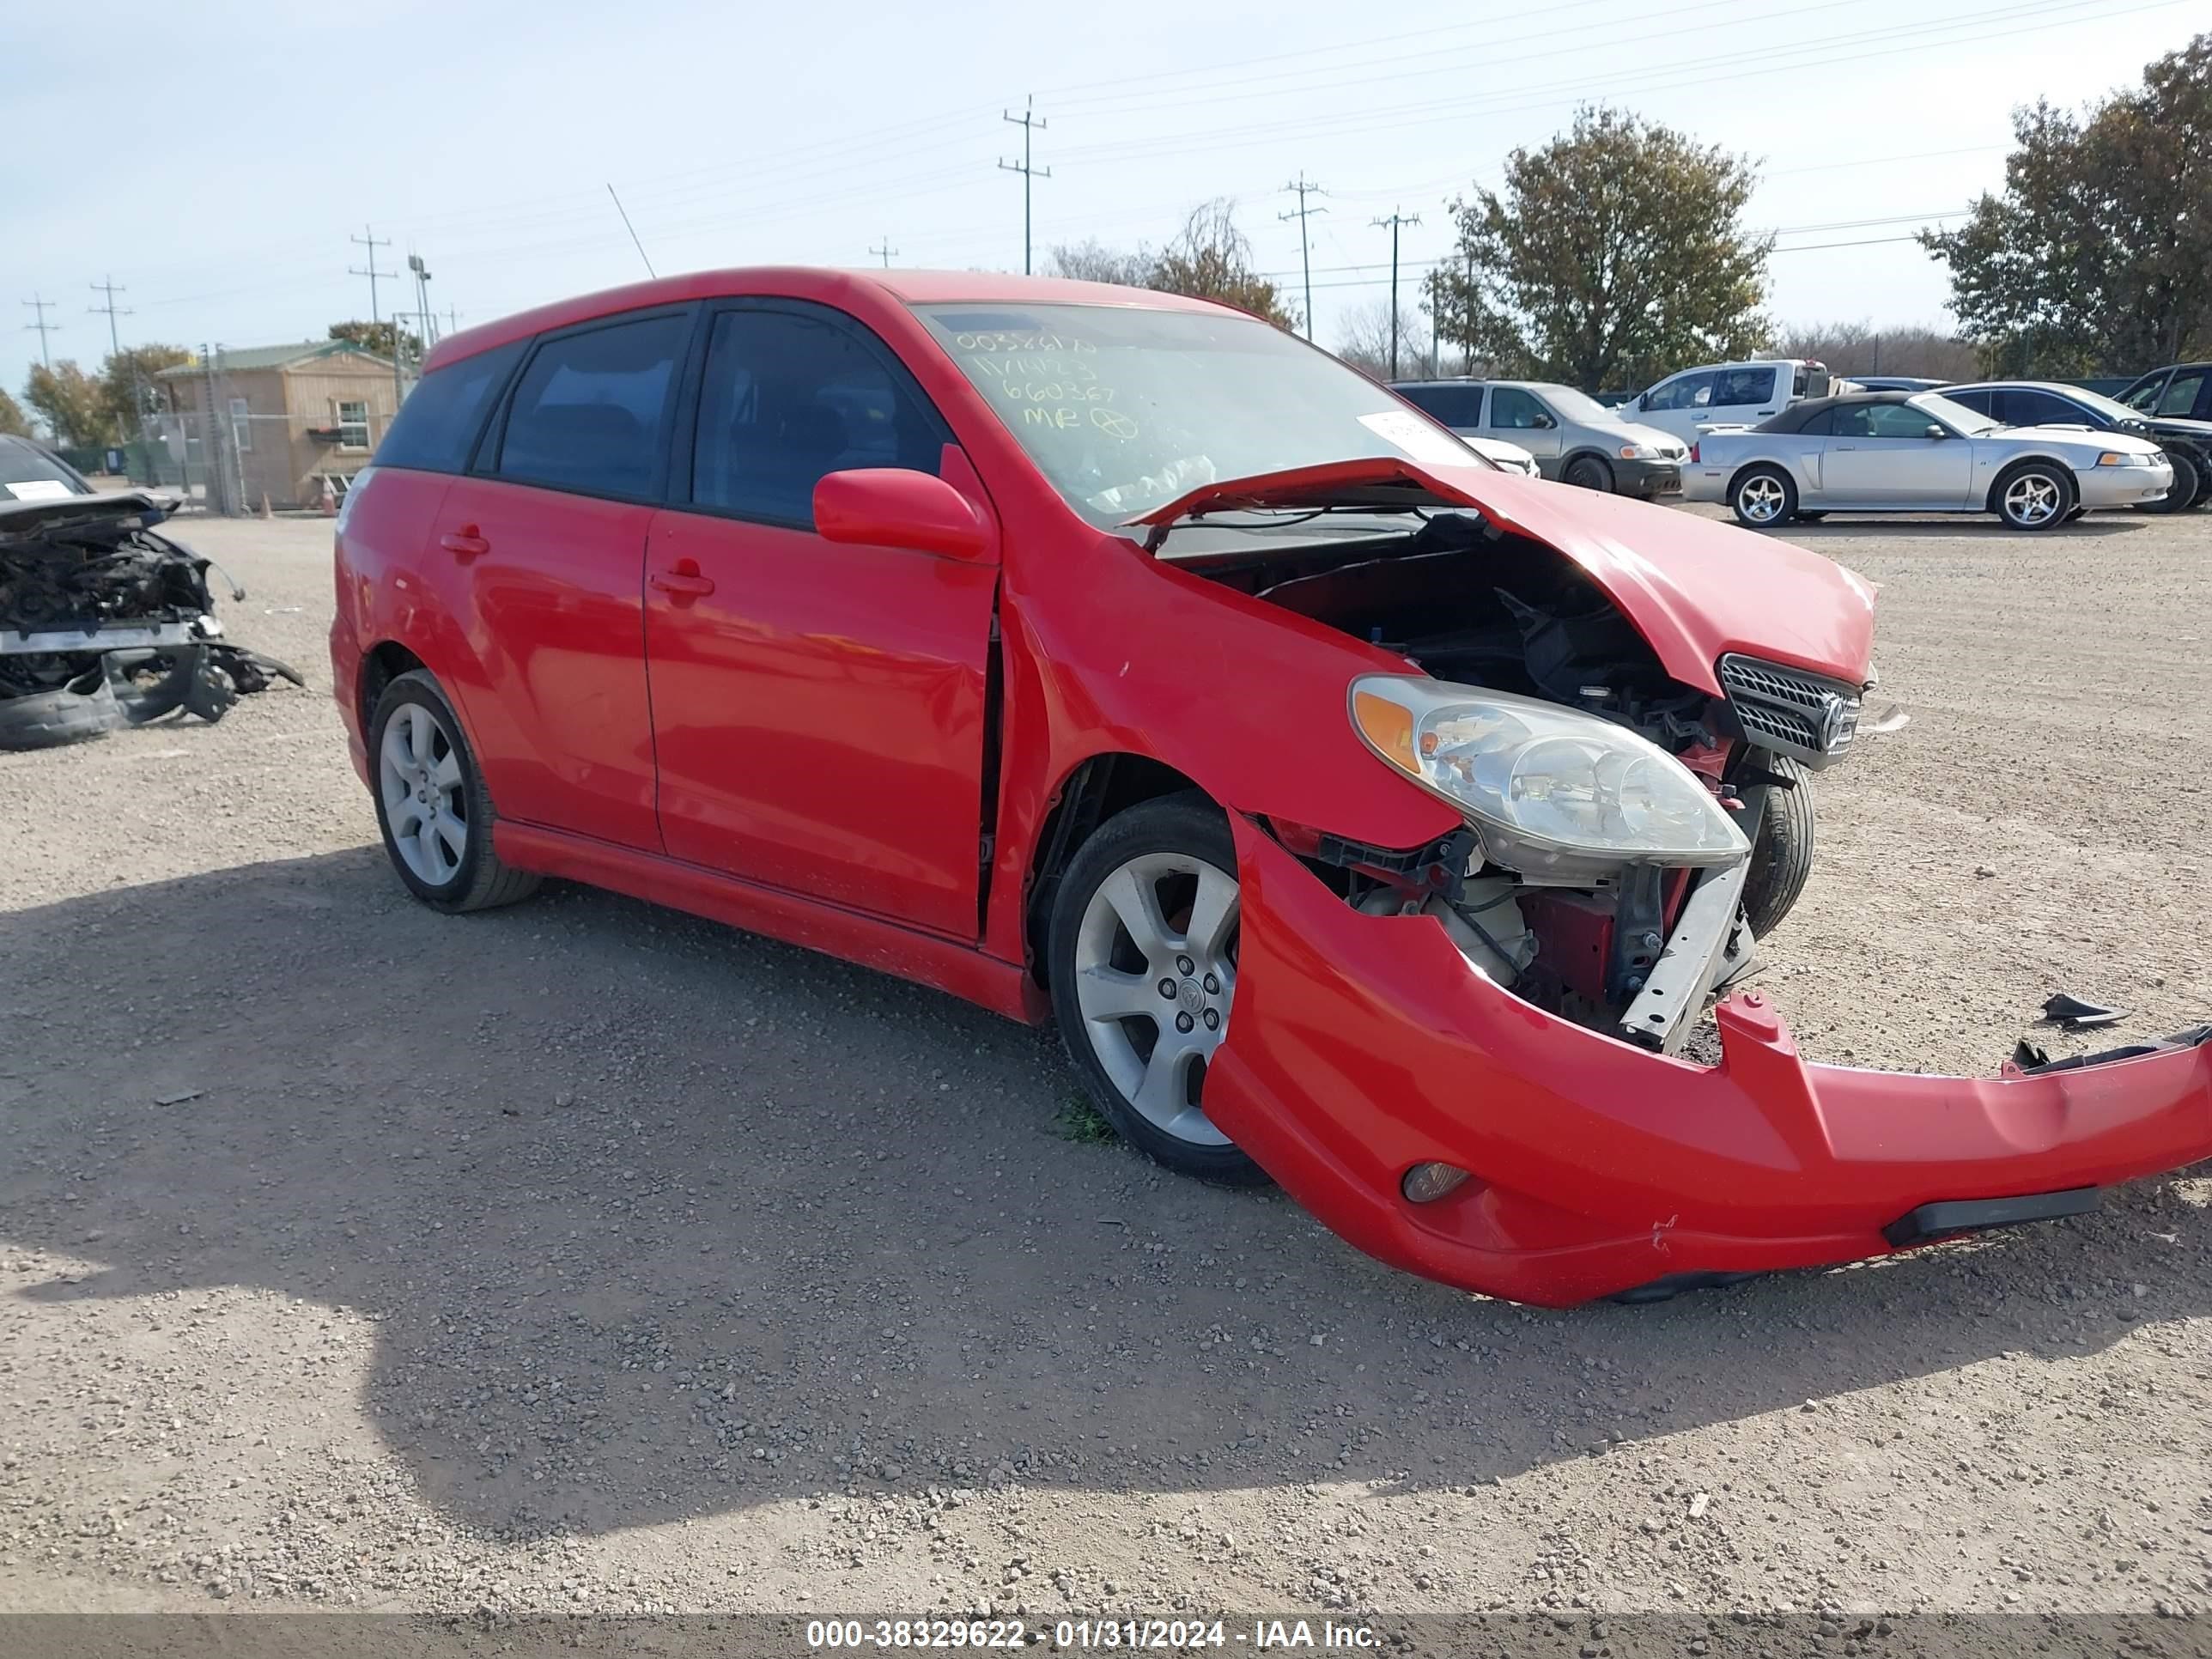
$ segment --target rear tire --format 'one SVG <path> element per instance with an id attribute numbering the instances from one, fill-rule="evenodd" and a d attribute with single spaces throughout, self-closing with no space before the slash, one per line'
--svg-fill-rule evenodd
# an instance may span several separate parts
<path id="1" fill-rule="evenodd" d="M 1760 821 L 1755 834 L 1741 902 L 1754 937 L 1765 938 L 1785 919 L 1801 896 L 1811 871 L 1814 852 L 1814 810 L 1808 771 L 1794 760 L 1768 754 L 1761 761 L 1765 769 L 1792 781 L 1792 787 L 1768 786 Z"/>
<path id="2" fill-rule="evenodd" d="M 2031 461 L 2021 464 L 2000 476 L 1990 492 L 1990 507 L 2008 528 L 2026 532 L 2050 531 L 2065 523 L 2075 503 L 2075 483 L 2068 470 L 2048 462 Z"/>
<path id="3" fill-rule="evenodd" d="M 1218 807 L 1194 791 L 1142 802 L 1107 821 L 1078 850 L 1054 896 L 1048 937 L 1048 976 L 1056 1020 L 1075 1069 L 1100 1114 L 1134 1147 L 1176 1172 L 1229 1187 L 1265 1186 L 1270 1177 L 1206 1118 L 1203 1113 L 1204 1065 L 1225 1036 L 1234 989 L 1238 925 L 1237 861 L 1228 823 Z"/>
<path id="4" fill-rule="evenodd" d="M 495 811 L 459 718 L 428 672 L 414 669 L 392 678 L 380 695 L 368 738 L 373 797 L 388 858 L 408 891 L 431 908 L 453 915 L 514 903 L 537 890 L 539 876 L 505 866 L 492 848 Z"/>
<path id="5" fill-rule="evenodd" d="M 1565 469 L 1563 480 L 1566 484 L 1601 493 L 1612 493 L 1615 487 L 1613 470 L 1602 459 L 1586 455 L 1576 458 Z"/>
<path id="6" fill-rule="evenodd" d="M 1797 494 L 1796 486 L 1786 472 L 1773 465 L 1755 465 L 1745 471 L 1731 483 L 1729 498 L 1731 509 L 1739 523 L 1753 529 L 1772 529 L 1786 524 L 1797 514 Z"/>

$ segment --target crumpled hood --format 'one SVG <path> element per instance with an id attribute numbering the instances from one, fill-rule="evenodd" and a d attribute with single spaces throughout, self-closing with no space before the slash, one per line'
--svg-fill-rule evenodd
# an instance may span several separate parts
<path id="1" fill-rule="evenodd" d="M 61 529 L 94 524 L 111 524 L 124 530 L 146 528 L 164 520 L 175 504 L 174 498 L 136 490 L 88 494 L 73 494 L 27 501 L 0 499 L 0 543 L 38 538 Z"/>
<path id="2" fill-rule="evenodd" d="M 1644 635 L 1672 678 L 1718 693 L 1716 665 L 1723 654 L 1739 652 L 1857 684 L 1867 680 L 1871 648 L 1874 591 L 1863 580 L 1832 562 L 1789 544 L 1669 507 L 1464 465 L 1432 465 L 1386 457 L 1348 460 L 1207 484 L 1129 522 L 1160 530 L 1194 514 L 1266 507 L 1461 505 L 1475 508 L 1492 522 L 1552 547 L 1579 566 Z"/>

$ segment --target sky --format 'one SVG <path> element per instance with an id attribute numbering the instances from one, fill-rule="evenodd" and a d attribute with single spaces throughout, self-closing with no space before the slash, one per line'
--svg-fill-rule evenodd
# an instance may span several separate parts
<path id="1" fill-rule="evenodd" d="M 894 264 L 1019 270 L 1024 257 L 1020 127 L 1004 118 L 1034 106 L 1034 243 L 1161 244 L 1200 201 L 1232 197 L 1261 267 L 1297 295 L 1301 249 L 1289 180 L 1309 179 L 1316 337 L 1339 345 L 1350 314 L 1389 295 L 1391 233 L 1372 222 L 1401 212 L 1404 294 L 1451 244 L 1450 199 L 1499 180 L 1509 152 L 1547 142 L 1588 101 L 1627 109 L 1753 159 L 1763 179 L 1747 217 L 1778 234 L 1768 309 L 1779 321 L 1942 322 L 1948 285 L 1911 234 L 2001 185 L 2013 108 L 2039 98 L 2077 106 L 2128 83 L 2204 22 L 2203 0 L 1706 0 L 1638 7 L 1612 0 L 1404 0 L 1358 6 L 1158 0 L 1085 6 L 848 0 L 836 6 L 684 3 L 682 0 L 397 0 L 348 12 L 252 0 L 202 0 L 191 9 L 107 0 L 96 36 L 131 51 L 127 76 L 69 8 L 18 5 L 0 28 L 0 105 L 10 157 L 0 197 L 0 302 L 24 325 L 45 296 L 52 356 L 95 366 L 109 348 L 96 282 L 115 282 L 121 341 L 251 346 L 321 337 L 331 321 L 369 315 L 368 257 L 387 271 L 421 254 L 434 308 L 468 326 L 539 302 L 637 279 L 645 269 L 608 191 L 613 185 L 658 271 L 775 263 Z M 29 326 L 0 331 L 0 382 L 19 393 L 40 340 Z M 416 304 L 383 282 L 379 310 Z"/>

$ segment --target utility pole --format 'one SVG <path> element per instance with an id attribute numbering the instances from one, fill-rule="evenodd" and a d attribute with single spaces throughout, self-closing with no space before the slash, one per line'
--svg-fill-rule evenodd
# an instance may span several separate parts
<path id="1" fill-rule="evenodd" d="M 1399 307 L 1400 230 L 1405 225 L 1418 225 L 1421 222 L 1419 215 L 1407 216 L 1395 210 L 1388 218 L 1376 218 L 1371 222 L 1374 227 L 1389 227 L 1392 233 L 1389 343 L 1389 378 L 1395 379 L 1398 374 L 1399 325 Z"/>
<path id="2" fill-rule="evenodd" d="M 118 307 L 114 295 L 127 289 L 112 283 L 112 272 L 106 282 L 88 285 L 93 291 L 104 293 L 106 301 L 105 306 L 88 307 L 88 315 L 104 313 L 108 317 L 111 331 L 111 362 L 120 357 L 119 337 L 117 325 L 118 316 L 132 314 L 131 308 Z M 137 362 L 131 362 L 134 403 L 134 434 L 143 449 L 144 390 Z"/>
<path id="3" fill-rule="evenodd" d="M 891 258 L 896 255 L 900 251 L 890 246 L 886 234 L 885 244 L 881 246 L 871 246 L 868 251 L 872 255 L 878 255 L 882 258 L 884 268 L 889 269 Z"/>
<path id="4" fill-rule="evenodd" d="M 40 334 L 42 365 L 51 370 L 51 361 L 47 337 L 52 331 L 58 331 L 58 326 L 46 321 L 46 313 L 56 302 L 45 301 L 42 297 L 35 297 L 21 304 L 35 309 L 36 320 L 33 324 L 22 325 L 27 332 L 34 329 Z"/>
<path id="5" fill-rule="evenodd" d="M 374 239 L 372 227 L 365 225 L 363 236 L 349 239 L 356 244 L 365 246 L 368 250 L 366 268 L 349 268 L 349 274 L 366 276 L 369 279 L 373 325 L 381 321 L 381 316 L 379 309 L 377 283 L 380 277 L 393 276 L 394 272 L 380 270 L 377 268 L 376 249 L 391 244 L 389 239 Z"/>
<path id="6" fill-rule="evenodd" d="M 1050 168 L 1036 169 L 1031 164 L 1031 142 L 1034 131 L 1047 128 L 1048 121 L 1034 115 L 1032 95 L 1020 118 L 1004 112 L 1002 119 L 1024 128 L 1023 156 L 1019 164 L 1000 159 L 999 167 L 1022 174 L 1024 180 L 1024 275 L 1032 274 L 1031 188 L 1034 178 L 1052 176 Z"/>
<path id="7" fill-rule="evenodd" d="M 1312 215 L 1328 211 L 1325 207 L 1308 207 L 1306 198 L 1309 194 L 1325 194 L 1319 186 L 1305 179 L 1302 171 L 1297 179 L 1284 186 L 1285 191 L 1296 191 L 1299 205 L 1296 210 L 1278 215 L 1279 220 L 1286 221 L 1295 218 L 1299 222 L 1304 294 L 1304 335 L 1310 343 L 1313 340 L 1314 324 L 1310 276 L 1309 219 Z"/>
<path id="8" fill-rule="evenodd" d="M 449 306 L 447 314 L 450 331 L 458 331 L 459 314 L 456 309 Z"/>

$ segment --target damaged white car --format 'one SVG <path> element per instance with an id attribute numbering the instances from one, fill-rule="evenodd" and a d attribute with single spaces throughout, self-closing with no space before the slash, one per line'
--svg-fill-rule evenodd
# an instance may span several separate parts
<path id="1" fill-rule="evenodd" d="M 219 720 L 242 694 L 263 690 L 276 678 L 304 684 L 295 669 L 225 641 L 207 580 L 213 562 L 154 532 L 174 505 L 170 499 L 138 490 L 102 493 L 56 456 L 22 439 L 0 436 L 0 749 L 53 748 L 184 711 L 210 721 Z M 231 598 L 243 600 L 245 590 L 232 582 Z"/>

